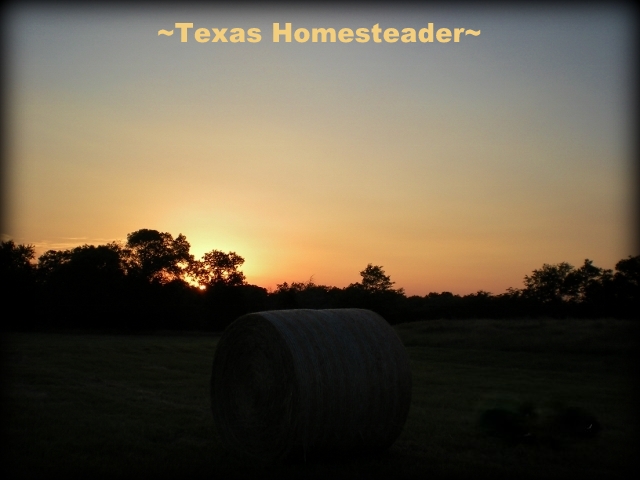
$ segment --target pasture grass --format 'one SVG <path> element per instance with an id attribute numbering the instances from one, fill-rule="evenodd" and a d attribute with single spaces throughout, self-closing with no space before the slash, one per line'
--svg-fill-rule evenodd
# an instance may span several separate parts
<path id="1" fill-rule="evenodd" d="M 399 324 L 395 328 L 409 352 L 412 367 L 413 385 L 412 403 L 405 429 L 392 447 L 382 455 L 259 466 L 228 455 L 215 432 L 210 409 L 209 382 L 217 336 L 204 334 L 124 336 L 79 334 L 13 334 L 4 337 L 4 466 L 10 478 L 92 477 L 195 478 L 253 478 L 271 476 L 286 478 L 543 478 L 624 478 L 633 466 L 637 448 L 637 397 L 634 390 L 637 325 L 627 320 L 438 320 Z M 603 427 L 598 437 L 555 446 L 536 444 L 510 444 L 481 432 L 477 424 L 480 412 L 493 406 L 526 401 L 542 406 L 554 402 L 580 407 L 595 415 Z"/>

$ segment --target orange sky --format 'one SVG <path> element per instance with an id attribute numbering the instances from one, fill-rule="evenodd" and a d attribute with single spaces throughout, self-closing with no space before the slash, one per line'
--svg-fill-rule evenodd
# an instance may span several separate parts
<path id="1" fill-rule="evenodd" d="M 380 265 L 409 294 L 447 291 L 462 294 L 483 290 L 501 294 L 507 287 L 521 287 L 523 276 L 544 263 L 567 261 L 577 266 L 587 257 L 606 269 L 634 251 L 630 208 L 633 192 L 630 157 L 631 25 L 628 12 L 617 8 L 587 7 L 577 10 L 513 9 L 501 12 L 483 7 L 460 9 L 334 7 L 307 9 L 281 6 L 239 10 L 199 7 L 147 10 L 31 6 L 9 10 L 6 70 L 7 204 L 3 238 L 36 245 L 38 251 L 127 238 L 126 234 L 145 227 L 187 236 L 196 257 L 212 249 L 236 252 L 245 258 L 244 271 L 250 283 L 273 288 L 277 283 L 308 280 L 341 287 L 360 280 L 358 273 L 369 263 Z M 430 22 L 442 27 L 481 30 L 481 35 L 446 44 L 272 43 L 270 32 L 274 22 L 302 27 L 424 27 Z M 263 40 L 254 44 L 180 42 L 179 35 L 160 37 L 157 30 L 173 28 L 175 22 L 193 22 L 196 27 L 261 28 Z"/>

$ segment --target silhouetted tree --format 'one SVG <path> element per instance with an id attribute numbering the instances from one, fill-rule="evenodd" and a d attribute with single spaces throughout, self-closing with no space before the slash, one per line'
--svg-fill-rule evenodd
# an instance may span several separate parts
<path id="1" fill-rule="evenodd" d="M 307 287 L 308 284 L 301 282 L 292 282 L 290 285 L 287 281 L 281 284 L 277 284 L 276 289 L 271 295 L 273 307 L 273 309 L 283 309 L 306 308 L 301 300 L 301 295 Z"/>
<path id="2" fill-rule="evenodd" d="M 615 265 L 616 272 L 611 283 L 613 287 L 618 316 L 629 318 L 638 318 L 640 315 L 640 256 L 629 256 L 629 258 L 621 260 Z"/>
<path id="3" fill-rule="evenodd" d="M 461 297 L 450 292 L 445 291 L 440 293 L 431 292 L 425 296 L 433 316 L 432 318 L 456 318 L 456 305 L 460 304 Z"/>
<path id="4" fill-rule="evenodd" d="M 570 293 L 566 280 L 568 275 L 572 272 L 574 267 L 565 262 L 554 265 L 544 264 L 542 268 L 538 270 L 534 270 L 530 276 L 526 275 L 524 280 L 525 288 L 522 293 L 527 297 L 533 298 L 543 303 L 556 303 L 566 299 Z"/>
<path id="5" fill-rule="evenodd" d="M 493 308 L 495 305 L 494 298 L 490 292 L 480 290 L 475 293 L 463 296 L 459 302 L 460 306 L 456 316 L 466 318 L 486 318 L 495 316 L 495 309 Z"/>
<path id="6" fill-rule="evenodd" d="M 16 245 L 12 240 L 0 242 L 0 295 L 2 296 L 3 320 L 0 325 L 1 329 L 11 329 L 29 327 L 33 309 L 37 294 L 35 280 L 35 266 L 31 263 L 35 256 L 35 250 L 33 245 Z"/>
<path id="7" fill-rule="evenodd" d="M 272 308 L 277 309 L 306 308 L 317 309 L 336 308 L 340 306 L 340 297 L 342 290 L 336 287 L 315 284 L 311 278 L 308 282 L 297 282 L 278 284 L 276 290 L 271 294 L 272 304 Z"/>
<path id="8" fill-rule="evenodd" d="M 630 256 L 626 259 L 620 260 L 615 266 L 616 272 L 615 277 L 623 281 L 631 287 L 637 289 L 640 285 L 640 256 Z"/>
<path id="9" fill-rule="evenodd" d="M 16 245 L 12 240 L 0 242 L 0 277 L 5 281 L 15 282 L 18 281 L 27 281 L 31 279 L 35 269 L 32 263 L 35 257 L 35 249 L 33 245 Z"/>
<path id="10" fill-rule="evenodd" d="M 313 280 L 279 284 L 274 292 L 268 293 L 264 288 L 248 284 L 240 269 L 245 259 L 234 252 L 210 251 L 196 262 L 189 252 L 190 246 L 182 233 L 174 239 L 170 234 L 148 229 L 142 229 L 129 234 L 125 244 L 114 242 L 98 246 L 84 245 L 68 250 L 44 252 L 34 264 L 35 250 L 32 245 L 17 245 L 12 241 L 0 243 L 0 277 L 5 306 L 21 309 L 9 328 L 67 327 L 124 331 L 203 328 L 221 330 L 240 315 L 258 310 L 292 308 L 366 308 L 378 312 L 391 323 L 433 318 L 510 318 L 539 315 L 592 317 L 603 316 L 637 318 L 640 313 L 640 255 L 620 260 L 613 271 L 597 267 L 588 259 L 577 269 L 565 262 L 554 265 L 546 264 L 524 277 L 524 289 L 510 289 L 498 296 L 482 290 L 462 297 L 448 292 L 406 297 L 402 288 L 393 289 L 394 283 L 381 266 L 370 264 L 360 273 L 363 281 L 341 288 L 315 284 Z M 189 277 L 208 288 L 202 292 L 186 282 Z"/>
<path id="11" fill-rule="evenodd" d="M 78 278 L 82 277 L 85 281 L 106 282 L 119 282 L 125 275 L 120 249 L 116 244 L 100 246 L 87 245 L 74 249 L 71 259 L 68 266 Z"/>
<path id="12" fill-rule="evenodd" d="M 340 303 L 342 307 L 352 307 L 370 309 L 380 314 L 391 323 L 395 323 L 401 321 L 404 311 L 402 302 L 405 298 L 404 293 L 404 289 L 392 289 L 393 283 L 389 276 L 385 274 L 382 266 L 375 266 L 369 263 L 366 268 L 360 272 L 362 278 L 362 282 L 351 284 L 344 289 L 340 298 Z"/>
<path id="13" fill-rule="evenodd" d="M 630 257 L 616 263 L 616 272 L 594 266 L 592 260 L 586 259 L 581 267 L 577 269 L 567 263 L 552 265 L 544 264 L 541 270 L 534 270 L 530 276 L 525 276 L 525 288 L 519 292 L 518 302 L 523 310 L 528 311 L 532 315 L 542 314 L 556 316 L 570 315 L 584 317 L 612 316 L 633 318 L 640 314 L 640 256 Z"/>
<path id="14" fill-rule="evenodd" d="M 205 253 L 202 260 L 192 261 L 189 267 L 189 274 L 201 285 L 210 287 L 217 284 L 223 284 L 227 286 L 238 286 L 246 284 L 246 280 L 244 275 L 239 269 L 245 260 L 234 252 L 225 253 L 217 250 L 213 250 Z"/>
<path id="15" fill-rule="evenodd" d="M 49 250 L 39 257 L 38 269 L 40 278 L 45 281 L 61 280 L 65 281 L 69 280 L 86 283 L 98 280 L 122 278 L 125 273 L 121 249 L 116 243 L 98 246 L 88 245 L 80 246 L 70 250 L 59 251 Z"/>
<path id="16" fill-rule="evenodd" d="M 362 277 L 362 282 L 359 284 L 351 284 L 354 286 L 360 285 L 364 290 L 371 293 L 393 291 L 400 293 L 405 292 L 402 288 L 397 290 L 393 290 L 392 287 L 395 282 L 391 281 L 390 276 L 386 275 L 382 267 L 383 266 L 375 266 L 369 263 L 366 268 L 359 273 Z"/>
<path id="17" fill-rule="evenodd" d="M 54 278 L 61 270 L 71 260 L 72 252 L 71 250 L 48 250 L 38 258 L 38 263 L 37 268 L 39 281 L 47 282 Z"/>
<path id="18" fill-rule="evenodd" d="M 566 276 L 564 280 L 564 291 L 569 300 L 576 302 L 584 302 L 598 295 L 598 291 L 602 288 L 604 282 L 609 282 L 613 277 L 613 271 L 607 270 L 594 266 L 591 260 L 585 259 L 584 263 L 580 268 L 570 271 Z"/>
<path id="19" fill-rule="evenodd" d="M 148 229 L 142 229 L 127 235 L 126 252 L 128 267 L 130 273 L 150 281 L 155 281 L 161 283 L 168 283 L 176 279 L 181 279 L 193 260 L 193 256 L 189 253 L 190 245 L 184 235 L 180 234 L 174 239 L 171 234 Z"/>
<path id="20" fill-rule="evenodd" d="M 38 278 L 41 290 L 40 303 L 43 318 L 49 318 L 51 313 L 60 319 L 58 326 L 89 328 L 113 327 L 120 322 L 124 308 L 123 302 L 128 292 L 121 248 L 116 243 L 98 246 L 84 245 L 72 249 L 60 251 L 49 250 L 39 257 Z"/>

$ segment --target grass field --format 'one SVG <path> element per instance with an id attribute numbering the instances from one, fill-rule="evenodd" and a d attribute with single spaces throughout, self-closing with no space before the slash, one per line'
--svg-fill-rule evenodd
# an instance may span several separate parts
<path id="1" fill-rule="evenodd" d="M 218 337 L 204 334 L 129 336 L 107 336 L 83 334 L 13 334 L 3 338 L 5 389 L 4 393 L 5 467 L 11 477 L 135 477 L 226 478 L 230 477 L 335 478 L 624 478 L 630 469 L 638 447 L 637 412 L 639 406 L 634 391 L 637 328 L 632 322 L 611 320 L 440 320 L 396 325 L 396 329 L 410 354 L 413 379 L 412 405 L 404 431 L 388 452 L 380 456 L 258 467 L 228 455 L 215 434 L 210 408 L 209 381 L 212 361 Z M 540 406 L 556 401 L 582 408 L 595 415 L 603 428 L 598 437 L 551 446 L 546 444 L 512 444 L 486 434 L 477 427 L 480 413 L 491 406 L 528 401 Z"/>

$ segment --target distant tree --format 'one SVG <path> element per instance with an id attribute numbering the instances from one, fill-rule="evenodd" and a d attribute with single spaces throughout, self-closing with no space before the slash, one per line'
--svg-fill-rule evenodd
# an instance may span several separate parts
<path id="1" fill-rule="evenodd" d="M 585 259 L 584 263 L 580 268 L 572 270 L 565 276 L 563 292 L 570 300 L 577 302 L 584 302 L 597 296 L 598 291 L 602 289 L 603 283 L 608 282 L 612 279 L 613 275 L 612 270 L 607 270 L 594 266 L 591 260 Z"/>
<path id="2" fill-rule="evenodd" d="M 394 283 L 384 271 L 382 266 L 375 266 L 369 263 L 366 268 L 360 272 L 362 278 L 362 282 L 354 283 L 343 289 L 336 303 L 344 308 L 363 308 L 372 310 L 383 316 L 388 322 L 393 324 L 401 320 L 404 311 L 403 307 L 406 300 L 404 293 L 404 289 L 392 289 Z"/>
<path id="3" fill-rule="evenodd" d="M 35 249 L 33 245 L 24 245 L 22 244 L 16 245 L 12 240 L 0 242 L 0 276 L 5 280 L 25 279 L 33 274 L 34 266 L 32 263 L 35 257 Z"/>
<path id="4" fill-rule="evenodd" d="M 50 279 L 55 275 L 57 275 L 61 268 L 71 260 L 72 252 L 71 250 L 48 250 L 38 258 L 38 263 L 37 268 L 38 272 L 38 276 L 41 280 L 46 281 Z"/>
<path id="5" fill-rule="evenodd" d="M 375 266 L 369 263 L 364 270 L 360 272 L 363 281 L 359 284 L 351 284 L 354 286 L 360 286 L 366 291 L 372 293 L 389 292 L 394 291 L 398 293 L 404 293 L 403 289 L 394 290 L 392 287 L 395 282 L 391 281 L 390 276 L 386 275 L 382 267 L 383 266 Z"/>
<path id="6" fill-rule="evenodd" d="M 16 245 L 12 240 L 0 242 L 0 294 L 2 298 L 3 320 L 0 324 L 0 330 L 11 330 L 17 328 L 29 328 L 32 316 L 32 310 L 37 300 L 35 277 L 35 265 L 31 262 L 35 257 L 35 250 L 33 245 Z"/>
<path id="7" fill-rule="evenodd" d="M 228 286 L 238 286 L 246 284 L 246 279 L 243 273 L 239 269 L 244 263 L 244 258 L 234 252 L 225 253 L 218 250 L 214 250 L 205 253 L 202 260 L 192 261 L 189 269 L 189 273 L 200 285 L 209 286 L 221 285 Z"/>
<path id="8" fill-rule="evenodd" d="M 312 276 L 308 282 L 295 282 L 278 284 L 275 291 L 271 293 L 271 302 L 274 309 L 303 308 L 310 308 L 314 309 L 327 308 L 337 308 L 340 304 L 340 297 L 342 297 L 343 290 L 339 288 L 315 284 Z"/>
<path id="9" fill-rule="evenodd" d="M 619 315 L 629 318 L 638 318 L 640 315 L 640 256 L 630 257 L 626 259 L 620 260 L 615 266 L 616 271 L 613 277 L 611 284 L 616 305 L 618 309 Z"/>
<path id="10" fill-rule="evenodd" d="M 563 262 L 556 265 L 543 264 L 542 268 L 538 270 L 534 270 L 530 276 L 525 276 L 524 282 L 525 287 L 522 293 L 525 297 L 532 298 L 543 303 L 556 303 L 570 298 L 570 290 L 566 281 L 569 274 L 573 271 L 574 267 L 566 262 Z"/>
<path id="11" fill-rule="evenodd" d="M 124 276 L 124 272 L 119 249 L 114 245 L 83 245 L 72 250 L 70 258 L 66 266 L 74 276 L 85 281 L 93 279 L 115 279 Z"/>
<path id="12" fill-rule="evenodd" d="M 615 266 L 616 271 L 615 276 L 618 278 L 623 278 L 625 282 L 636 287 L 640 286 L 640 255 L 638 256 L 630 256 L 626 259 L 620 260 Z"/>
<path id="13" fill-rule="evenodd" d="M 24 302 L 25 297 L 35 284 L 35 266 L 32 262 L 35 257 L 35 249 L 33 245 L 24 245 L 22 244 L 16 245 L 12 240 L 0 242 L 0 291 L 5 298 L 4 302 L 6 307 L 12 303 L 16 303 Z"/>
<path id="14" fill-rule="evenodd" d="M 126 294 L 126 273 L 122 256 L 122 249 L 118 244 L 113 243 L 105 245 L 83 245 L 71 249 L 59 251 L 49 250 L 40 256 L 37 271 L 38 285 L 40 297 L 39 308 L 41 313 L 35 321 L 43 326 L 54 326 L 50 318 L 55 318 L 55 327 L 94 328 L 121 326 L 123 312 L 127 310 L 124 298 Z"/>
<path id="15" fill-rule="evenodd" d="M 38 268 L 38 276 L 43 282 L 62 281 L 74 281 L 85 283 L 99 279 L 103 280 L 121 278 L 125 273 L 125 268 L 121 246 L 114 243 L 98 246 L 90 245 L 83 245 L 72 249 L 59 251 L 49 250 L 39 257 Z"/>
<path id="16" fill-rule="evenodd" d="M 502 294 L 499 294 L 498 296 L 514 298 L 520 298 L 522 295 L 522 290 L 516 288 L 510 287 L 508 287 L 506 291 Z"/>
<path id="17" fill-rule="evenodd" d="M 128 234 L 125 253 L 127 258 L 128 269 L 131 274 L 141 277 L 149 281 L 153 281 L 164 284 L 183 277 L 193 260 L 193 256 L 189 253 L 190 245 L 184 235 L 180 234 L 174 239 L 171 234 L 148 229 L 142 229 Z"/>

